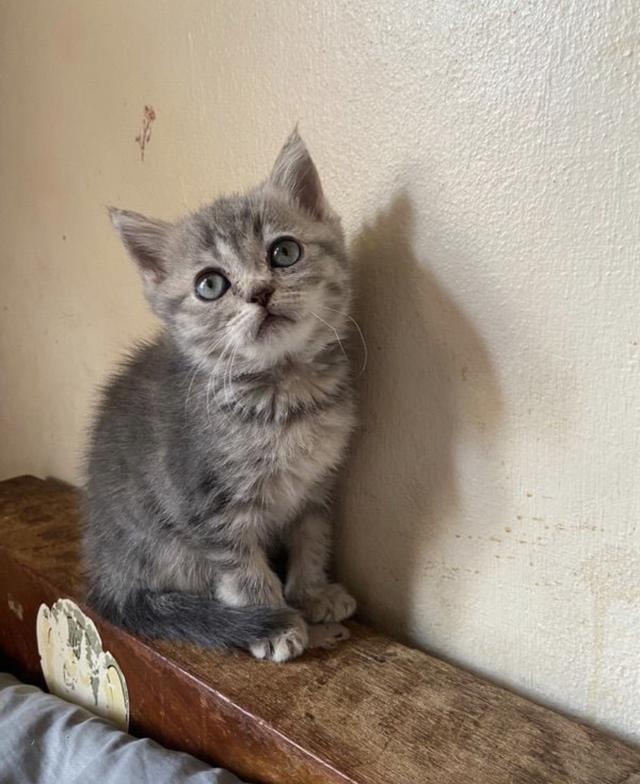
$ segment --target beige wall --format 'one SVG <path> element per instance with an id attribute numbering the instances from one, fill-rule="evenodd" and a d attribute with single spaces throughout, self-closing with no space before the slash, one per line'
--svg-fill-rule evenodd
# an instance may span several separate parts
<path id="1" fill-rule="evenodd" d="M 343 214 L 352 242 L 370 363 L 362 377 L 363 425 L 344 484 L 338 562 L 369 618 L 435 652 L 630 739 L 640 742 L 640 588 L 639 477 L 640 405 L 640 276 L 639 65 L 640 20 L 631 0 L 438 2 L 141 0 L 1 0 L 0 5 L 0 427 L 2 476 L 30 472 L 75 480 L 92 391 L 130 341 L 153 327 L 134 274 L 108 225 L 103 205 L 114 204 L 169 218 L 227 189 L 249 186 L 265 173 L 286 134 L 298 119 L 336 207 Z M 158 113 L 143 163 L 135 139 L 146 103 Z"/>

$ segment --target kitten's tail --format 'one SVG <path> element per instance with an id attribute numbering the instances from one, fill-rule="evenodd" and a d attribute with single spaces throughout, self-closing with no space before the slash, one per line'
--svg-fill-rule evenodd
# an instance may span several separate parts
<path id="1" fill-rule="evenodd" d="M 189 641 L 207 647 L 221 649 L 233 647 L 245 648 L 259 640 L 267 638 L 294 625 L 296 614 L 291 608 L 273 608 L 257 606 L 233 607 L 225 605 L 210 597 L 178 592 L 159 592 L 143 590 L 130 595 L 124 603 L 118 606 L 100 596 L 98 592 L 92 590 L 88 597 L 88 604 L 109 621 L 143 637 Z"/>

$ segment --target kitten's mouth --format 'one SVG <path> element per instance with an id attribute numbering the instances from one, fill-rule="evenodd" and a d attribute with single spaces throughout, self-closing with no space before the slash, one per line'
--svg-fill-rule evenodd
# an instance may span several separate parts
<path id="1" fill-rule="evenodd" d="M 257 337 L 261 337 L 279 327 L 288 323 L 294 323 L 293 319 L 283 314 L 266 311 L 263 319 L 258 328 Z"/>

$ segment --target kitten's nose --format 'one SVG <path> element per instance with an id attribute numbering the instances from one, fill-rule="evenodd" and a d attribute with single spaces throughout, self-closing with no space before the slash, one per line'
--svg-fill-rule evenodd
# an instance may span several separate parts
<path id="1" fill-rule="evenodd" d="M 255 290 L 250 294 L 249 301 L 260 305 L 266 308 L 274 292 L 274 288 L 269 286 L 264 286 Z"/>

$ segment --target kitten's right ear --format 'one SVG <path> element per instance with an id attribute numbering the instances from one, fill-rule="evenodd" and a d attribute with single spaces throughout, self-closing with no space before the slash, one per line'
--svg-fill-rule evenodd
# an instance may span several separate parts
<path id="1" fill-rule="evenodd" d="M 159 283 L 166 275 L 166 263 L 163 255 L 170 224 L 166 222 L 148 218 L 135 212 L 108 207 L 109 214 L 112 224 L 118 233 L 131 258 L 135 261 L 142 275 L 145 285 Z"/>

